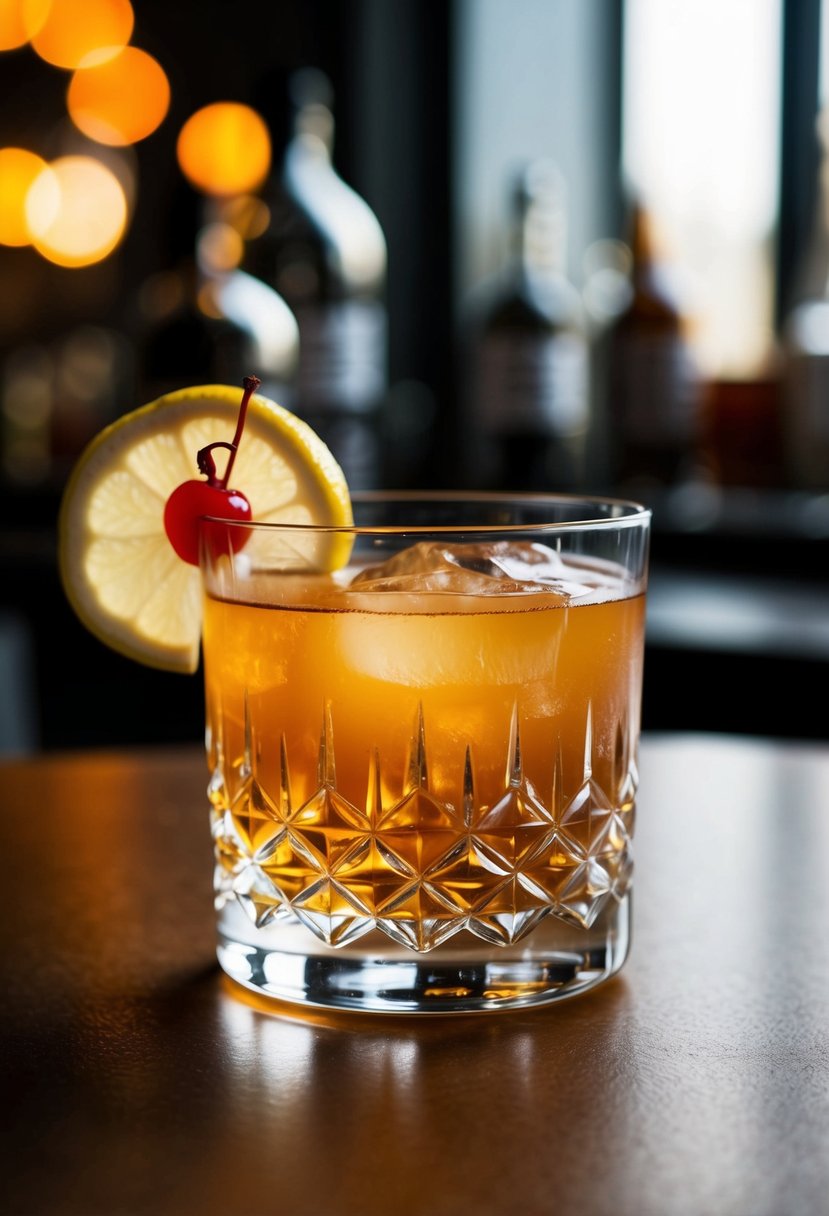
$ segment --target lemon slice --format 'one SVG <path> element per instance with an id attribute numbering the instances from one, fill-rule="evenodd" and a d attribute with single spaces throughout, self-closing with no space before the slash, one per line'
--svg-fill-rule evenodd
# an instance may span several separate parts
<path id="1" fill-rule="evenodd" d="M 200 572 L 177 557 L 166 535 L 162 518 L 167 497 L 181 482 L 197 477 L 196 453 L 209 443 L 232 440 L 243 390 L 225 385 L 207 385 L 176 391 L 121 417 L 92 440 L 77 462 L 64 491 L 59 520 L 59 562 L 64 591 L 79 618 L 93 634 L 115 650 L 146 665 L 182 672 L 195 672 L 199 659 L 202 607 Z M 305 423 L 263 395 L 252 395 L 232 477 L 234 486 L 247 496 L 256 522 L 345 526 L 353 521 L 345 476 L 322 440 Z M 324 560 L 329 569 L 346 563 L 349 550 L 348 537 L 334 537 Z"/>

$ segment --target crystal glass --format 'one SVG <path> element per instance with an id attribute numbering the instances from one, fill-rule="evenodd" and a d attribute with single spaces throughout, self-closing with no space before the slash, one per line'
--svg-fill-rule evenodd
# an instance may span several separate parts
<path id="1" fill-rule="evenodd" d="M 571 497 L 402 493 L 356 495 L 353 528 L 205 522 L 202 534 L 207 742 L 220 963 L 235 981 L 285 1001 L 366 1011 L 405 1012 L 483 1011 L 545 1003 L 588 989 L 620 970 L 630 941 L 632 856 L 650 512 L 635 503 Z"/>

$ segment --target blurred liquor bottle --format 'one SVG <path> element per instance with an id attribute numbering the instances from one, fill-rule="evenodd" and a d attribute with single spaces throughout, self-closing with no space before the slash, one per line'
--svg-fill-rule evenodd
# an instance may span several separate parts
<path id="1" fill-rule="evenodd" d="M 798 489 L 825 490 L 829 487 L 829 111 L 825 110 L 819 116 L 817 126 L 821 153 L 815 197 L 812 234 L 798 273 L 792 303 L 782 325 L 783 371 L 783 428 L 787 482 Z"/>
<path id="2" fill-rule="evenodd" d="M 228 223 L 210 218 L 210 203 L 202 210 L 195 236 L 189 231 L 190 252 L 178 257 L 170 268 L 147 277 L 138 292 L 138 306 L 140 314 L 137 368 L 138 400 L 150 400 L 161 394 L 193 384 L 214 383 L 240 384 L 245 375 L 256 374 L 262 382 L 261 392 L 290 408 L 299 349 L 298 325 L 289 307 L 273 288 L 238 268 L 243 246 L 237 231 Z"/>
<path id="3" fill-rule="evenodd" d="M 275 142 L 282 145 L 281 163 L 262 194 L 271 218 L 263 231 L 247 240 L 243 267 L 276 289 L 290 306 L 299 324 L 300 344 L 294 409 L 322 435 L 341 464 L 352 488 L 377 488 L 383 478 L 380 439 L 381 412 L 388 388 L 386 283 L 387 251 L 383 228 L 366 202 L 338 175 L 332 160 L 334 125 L 331 84 L 326 76 L 313 68 L 290 74 L 284 96 L 268 107 Z"/>
<path id="4" fill-rule="evenodd" d="M 512 191 L 511 258 L 473 324 L 472 357 L 475 367 L 471 380 L 473 396 L 466 409 L 474 469 L 469 470 L 472 481 L 512 490 L 577 490 L 584 484 L 589 407 L 589 349 L 580 294 L 567 275 L 567 206 L 564 180 L 556 165 L 543 159 L 528 163 L 517 176 Z"/>
<path id="5" fill-rule="evenodd" d="M 7 353 L 0 370 L 0 478 L 14 486 L 33 488 L 61 486 L 85 445 L 129 405 L 133 391 L 133 345 L 121 332 L 107 326 L 80 323 L 48 343 L 28 343 Z"/>
<path id="6" fill-rule="evenodd" d="M 701 380 L 689 341 L 687 320 L 655 255 L 650 218 L 638 202 L 631 206 L 627 236 L 630 250 L 630 284 L 626 299 L 602 336 L 603 351 L 604 419 L 608 428 L 609 478 L 621 491 L 641 494 L 675 484 L 692 473 L 697 454 Z"/>
<path id="7" fill-rule="evenodd" d="M 701 475 L 721 486 L 776 488 L 782 483 L 780 417 L 780 377 L 772 350 L 767 363 L 750 378 L 716 378 L 705 383 L 702 404 L 702 446 L 700 466 Z"/>

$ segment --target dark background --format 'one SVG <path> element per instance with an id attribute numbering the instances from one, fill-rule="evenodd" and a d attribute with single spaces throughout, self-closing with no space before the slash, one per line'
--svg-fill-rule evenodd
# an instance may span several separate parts
<path id="1" fill-rule="evenodd" d="M 419 467 L 406 471 L 412 483 L 452 479 L 453 386 L 451 301 L 449 61 L 453 5 L 430 0 L 294 0 L 265 4 L 253 0 L 169 3 L 138 0 L 133 41 L 160 60 L 172 84 L 171 109 L 159 130 L 132 149 L 141 198 L 124 243 L 105 262 L 73 272 L 53 266 L 28 249 L 0 248 L 0 359 L 33 342 L 46 346 L 80 323 L 102 324 L 129 335 L 136 325 L 136 295 L 146 275 L 166 267 L 193 242 L 192 209 L 175 159 L 175 140 L 186 118 L 203 104 L 230 99 L 254 105 L 272 127 L 275 160 L 284 120 L 284 78 L 293 69 L 312 65 L 324 69 L 333 84 L 336 122 L 335 165 L 343 177 L 369 201 L 382 223 L 390 251 L 388 294 L 390 380 L 420 383 L 441 403 Z M 57 446 L 49 473 L 32 483 L 4 475 L 5 517 L 2 538 L 5 570 L 0 598 L 7 641 L 0 657 L 8 748 L 52 748 L 197 739 L 203 729 L 201 681 L 145 669 L 110 652 L 88 634 L 68 608 L 57 580 L 55 522 L 67 473 L 86 436 L 80 429 Z M 0 145 L 24 146 L 49 159 L 66 139 L 65 102 L 67 73 L 43 63 L 27 47 L 1 56 Z M 119 413 L 143 403 L 133 396 L 115 405 Z"/>
<path id="2" fill-rule="evenodd" d="M 133 149 L 141 195 L 139 211 L 121 248 L 98 266 L 70 273 L 51 266 L 27 249 L 0 249 L 0 361 L 30 342 L 49 343 L 80 322 L 103 323 L 129 336 L 135 321 L 136 292 L 147 273 L 164 267 L 187 234 L 176 229 L 174 201 L 182 192 L 174 144 L 183 121 L 199 106 L 217 100 L 248 101 L 280 129 L 280 82 L 287 70 L 311 64 L 324 69 L 333 83 L 336 124 L 335 163 L 340 174 L 373 206 L 389 245 L 390 382 L 420 385 L 431 405 L 430 425 L 410 459 L 395 466 L 400 483 L 434 485 L 456 483 L 460 449 L 458 406 L 463 370 L 458 357 L 457 241 L 458 151 L 455 142 L 461 5 L 450 0 L 287 0 L 277 3 L 138 0 L 133 41 L 160 59 L 172 83 L 172 107 L 161 129 Z M 649 636 L 645 699 L 645 727 L 721 729 L 747 733 L 826 737 L 828 724 L 821 706 L 829 648 L 780 640 L 781 587 L 812 620 L 826 600 L 828 527 L 822 502 L 809 514 L 784 485 L 754 485 L 724 485 L 704 509 L 655 495 L 654 620 Z M 202 729 L 201 681 L 144 669 L 107 651 L 76 622 L 61 593 L 55 564 L 55 522 L 60 496 L 79 438 L 74 436 L 35 483 L 3 475 L 2 584 L 0 607 L 5 640 L 0 676 L 5 751 L 196 740 Z M 777 312 L 781 313 L 810 223 L 817 159 L 813 130 L 817 100 L 818 0 L 788 0 L 783 6 L 783 101 L 777 269 Z M 53 156 L 60 134 L 67 76 L 23 50 L 0 55 L 0 145 L 17 144 Z M 659 613 L 661 591 L 678 571 L 714 593 L 736 574 L 748 599 L 768 609 L 768 628 L 760 639 L 723 637 L 715 617 L 672 622 Z M 618 235 L 622 217 L 618 167 L 622 87 L 622 0 L 596 0 L 606 34 L 597 67 L 604 83 L 600 155 L 607 181 L 608 235 Z M 126 376 L 122 412 L 136 406 Z M 504 6 L 521 21 L 521 3 Z"/>

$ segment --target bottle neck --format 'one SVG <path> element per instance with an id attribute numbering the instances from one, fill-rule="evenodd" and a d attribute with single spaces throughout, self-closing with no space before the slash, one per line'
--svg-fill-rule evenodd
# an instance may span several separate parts
<path id="1" fill-rule="evenodd" d="M 326 106 L 320 103 L 310 103 L 299 107 L 295 113 L 293 125 L 293 136 L 294 140 L 307 138 L 317 142 L 325 153 L 329 161 L 333 158 L 334 132 L 334 120 L 332 111 Z"/>
<path id="2" fill-rule="evenodd" d="M 634 288 L 653 286 L 655 262 L 651 221 L 642 207 L 636 203 L 632 209 L 629 224 L 629 244 L 631 252 L 631 278 Z"/>
<path id="3" fill-rule="evenodd" d="M 530 200 L 524 202 L 520 210 L 515 230 L 514 245 L 515 260 L 522 278 L 527 281 L 535 281 L 564 276 L 566 271 L 566 221 L 562 208 L 546 199 Z"/>
<path id="4" fill-rule="evenodd" d="M 631 254 L 630 278 L 631 292 L 630 307 L 636 311 L 660 316 L 664 319 L 669 317 L 679 324 L 682 306 L 667 265 L 662 256 L 654 232 L 654 226 L 650 216 L 639 204 L 634 204 L 630 217 L 628 233 L 628 242 Z"/>

